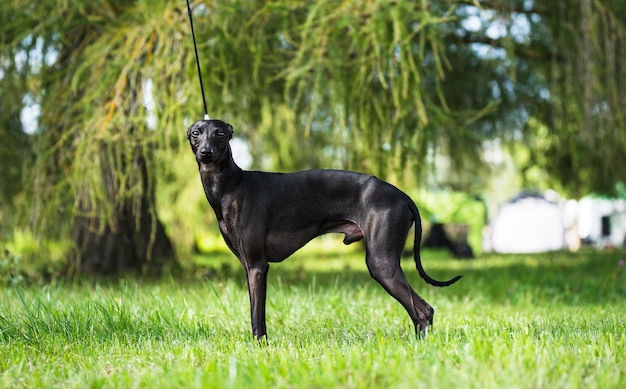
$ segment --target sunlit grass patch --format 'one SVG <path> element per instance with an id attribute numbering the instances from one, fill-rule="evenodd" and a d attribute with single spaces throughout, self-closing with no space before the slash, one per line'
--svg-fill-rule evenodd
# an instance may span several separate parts
<path id="1" fill-rule="evenodd" d="M 190 280 L 171 279 L 146 282 L 130 280 L 29 285 L 23 282 L 4 287 L 0 292 L 0 387 L 196 387 L 200 388 L 249 387 L 461 387 L 465 388 L 538 387 L 622 387 L 626 382 L 624 367 L 626 351 L 626 291 L 619 265 L 624 252 L 566 254 L 562 253 L 528 256 L 485 256 L 473 261 L 458 261 L 436 252 L 424 252 L 424 265 L 429 273 L 443 279 L 461 273 L 465 278 L 449 288 L 433 288 L 420 280 L 409 257 L 402 264 L 414 288 L 436 308 L 434 326 L 424 340 L 416 340 L 407 312 L 369 277 L 361 251 L 348 249 L 335 256 L 313 251 L 300 253 L 285 263 L 271 265 L 268 295 L 268 344 L 261 348 L 250 334 L 248 297 L 242 268 L 234 257 L 227 255 L 203 258 L 199 273 Z"/>

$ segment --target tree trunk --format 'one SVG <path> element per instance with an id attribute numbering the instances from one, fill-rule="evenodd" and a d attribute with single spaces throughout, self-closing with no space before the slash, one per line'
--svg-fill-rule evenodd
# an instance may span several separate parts
<path id="1" fill-rule="evenodd" d="M 161 274 L 167 265 L 175 265 L 173 249 L 169 239 L 157 217 L 143 208 L 138 220 L 127 207 L 123 207 L 113 218 L 112 222 L 106 224 L 103 231 L 100 231 L 102 221 L 84 217 L 76 217 L 74 221 L 73 239 L 76 249 L 72 272 L 83 274 L 118 275 L 126 273 L 157 275 Z"/>
<path id="2" fill-rule="evenodd" d="M 165 269 L 174 270 L 178 265 L 171 242 L 158 218 L 154 205 L 154 191 L 149 182 L 145 159 L 137 148 L 130 166 L 135 173 L 135 182 L 125 183 L 127 193 L 132 186 L 140 185 L 142 189 L 135 189 L 136 196 L 119 200 L 119 182 L 110 166 L 103 172 L 107 189 L 107 194 L 113 214 L 105 218 L 87 201 L 79 201 L 78 212 L 74 219 L 72 238 L 75 246 L 74 256 L 70 262 L 70 273 L 79 274 L 120 275 L 126 273 L 149 275 L 160 275 Z"/>

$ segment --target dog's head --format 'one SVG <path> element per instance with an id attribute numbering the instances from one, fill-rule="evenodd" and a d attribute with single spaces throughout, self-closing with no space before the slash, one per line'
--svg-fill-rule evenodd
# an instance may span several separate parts
<path id="1" fill-rule="evenodd" d="M 187 135 L 191 148 L 198 162 L 206 164 L 221 160 L 224 156 L 228 154 L 229 148 L 229 142 L 233 134 L 233 127 L 229 124 L 219 120 L 198 120 L 192 126 L 188 128 Z"/>

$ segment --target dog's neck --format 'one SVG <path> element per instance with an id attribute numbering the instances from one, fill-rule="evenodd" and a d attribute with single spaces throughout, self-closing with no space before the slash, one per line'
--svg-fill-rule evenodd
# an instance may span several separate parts
<path id="1" fill-rule="evenodd" d="M 231 150 L 229 146 L 226 152 L 220 160 L 208 164 L 202 163 L 198 163 L 202 183 L 207 199 L 214 210 L 219 221 L 223 219 L 222 209 L 222 205 L 221 201 L 226 198 L 225 193 L 231 188 L 237 185 L 241 177 L 243 171 L 234 161 Z"/>

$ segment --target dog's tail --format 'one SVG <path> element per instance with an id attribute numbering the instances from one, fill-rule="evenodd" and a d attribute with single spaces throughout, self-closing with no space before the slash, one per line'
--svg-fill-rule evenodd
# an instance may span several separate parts
<path id="1" fill-rule="evenodd" d="M 420 249 L 422 234 L 420 214 L 416 206 L 410 198 L 409 200 L 409 206 L 414 216 L 414 228 L 415 232 L 414 249 L 414 258 L 418 272 L 421 278 L 431 285 L 441 287 L 448 286 L 458 281 L 463 276 L 459 275 L 447 281 L 439 281 L 434 279 L 427 274 L 422 265 L 420 253 Z"/>

